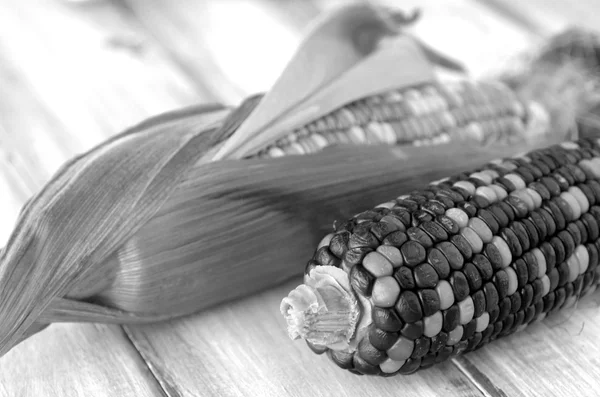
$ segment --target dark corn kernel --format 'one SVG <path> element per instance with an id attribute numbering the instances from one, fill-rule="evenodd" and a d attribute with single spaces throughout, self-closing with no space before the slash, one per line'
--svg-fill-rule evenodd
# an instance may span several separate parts
<path id="1" fill-rule="evenodd" d="M 461 269 L 464 263 L 464 259 L 461 253 L 455 245 L 450 242 L 446 241 L 441 243 L 436 246 L 444 255 L 448 261 L 451 268 L 456 270 Z"/>
<path id="2" fill-rule="evenodd" d="M 555 171 L 554 173 L 550 175 L 556 182 L 559 186 L 562 192 L 568 190 L 569 186 L 571 185 L 567 179 L 566 179 L 560 174 Z"/>
<path id="3" fill-rule="evenodd" d="M 436 195 L 432 201 L 433 202 L 440 205 L 444 208 L 444 210 L 451 208 L 453 208 L 455 205 L 454 201 L 449 198 L 449 197 L 442 195 Z M 439 214 L 442 215 L 444 214 Z"/>
<path id="4" fill-rule="evenodd" d="M 592 241 L 597 240 L 600 235 L 600 230 L 598 224 L 593 216 L 588 213 L 582 214 L 581 220 L 586 228 L 588 235 L 588 241 Z"/>
<path id="5" fill-rule="evenodd" d="M 456 301 L 459 302 L 463 300 L 469 296 L 470 291 L 468 282 L 464 274 L 459 271 L 454 271 L 450 276 L 449 281 L 452 287 Z"/>
<path id="6" fill-rule="evenodd" d="M 335 233 L 330 242 L 329 247 L 330 251 L 339 258 L 343 258 L 344 255 L 348 248 L 348 244 L 350 236 L 350 232 L 344 231 L 346 232 L 341 232 Z"/>
<path id="7" fill-rule="evenodd" d="M 453 351 L 453 347 L 449 346 L 446 346 L 439 351 L 437 356 L 436 359 L 436 363 L 440 363 L 445 361 L 451 357 Z"/>
<path id="8" fill-rule="evenodd" d="M 439 277 L 436 271 L 433 266 L 428 263 L 423 263 L 415 267 L 413 271 L 414 277 L 417 287 L 422 288 L 434 288 L 439 281 Z"/>
<path id="9" fill-rule="evenodd" d="M 522 302 L 521 295 L 518 293 L 517 293 L 510 295 L 510 297 L 509 298 L 511 302 L 511 313 L 515 313 L 521 308 Z"/>
<path id="10" fill-rule="evenodd" d="M 486 311 L 490 311 L 494 309 L 498 304 L 499 300 L 498 293 L 493 283 L 489 282 L 484 285 L 483 290 L 485 294 L 486 298 Z"/>
<path id="11" fill-rule="evenodd" d="M 402 254 L 405 264 L 410 267 L 414 267 L 419 264 L 423 262 L 426 258 L 426 251 L 424 247 L 419 243 L 415 241 L 407 241 L 401 246 L 400 250 Z"/>
<path id="12" fill-rule="evenodd" d="M 505 297 L 505 298 L 501 300 L 498 307 L 499 311 L 499 315 L 498 316 L 497 321 L 501 321 L 505 320 L 508 315 L 510 314 L 512 306 L 511 303 L 511 299 L 507 297 Z"/>
<path id="13" fill-rule="evenodd" d="M 563 213 L 558 206 L 555 201 L 556 197 L 551 200 L 547 202 L 545 208 L 549 211 L 556 226 L 556 230 L 563 230 L 566 226 L 566 220 Z"/>
<path id="14" fill-rule="evenodd" d="M 363 358 L 358 354 L 354 354 L 353 361 L 353 368 L 360 373 L 366 375 L 376 375 L 380 373 L 379 368 L 377 364 L 370 364 Z"/>
<path id="15" fill-rule="evenodd" d="M 551 238 L 549 242 L 552 247 L 554 250 L 557 265 L 558 264 L 559 264 L 565 260 L 566 258 L 566 253 L 564 245 L 562 241 L 562 240 L 555 236 Z"/>
<path id="16" fill-rule="evenodd" d="M 575 184 L 575 179 L 571 173 L 570 173 L 566 167 L 561 167 L 556 170 L 554 175 L 558 174 L 559 175 L 566 180 L 569 186 L 571 186 Z"/>
<path id="17" fill-rule="evenodd" d="M 529 250 L 531 246 L 530 244 L 529 237 L 525 228 L 520 221 L 514 221 L 509 228 L 513 231 L 519 240 L 522 251 L 524 252 Z"/>
<path id="18" fill-rule="evenodd" d="M 467 263 L 463 268 L 463 272 L 468 282 L 471 291 L 475 291 L 481 288 L 483 282 L 480 274 L 476 267 L 471 263 Z"/>
<path id="19" fill-rule="evenodd" d="M 557 235 L 557 236 L 562 242 L 564 246 L 565 250 L 565 258 L 569 258 L 574 252 L 576 245 L 574 240 L 571 234 L 566 230 L 561 230 Z"/>
<path id="20" fill-rule="evenodd" d="M 418 203 L 412 200 L 407 199 L 397 200 L 397 206 L 405 209 L 411 213 L 417 211 L 419 207 Z"/>
<path id="21" fill-rule="evenodd" d="M 491 261 L 485 256 L 480 254 L 476 254 L 472 259 L 472 264 L 476 267 L 484 281 L 487 281 L 491 279 L 494 273 L 493 266 L 492 268 Z"/>
<path id="22" fill-rule="evenodd" d="M 499 226 L 491 211 L 484 209 L 482 209 L 478 211 L 478 215 L 477 216 L 485 222 L 485 223 L 490 229 L 491 230 L 493 235 L 497 234 L 500 227 Z"/>
<path id="23" fill-rule="evenodd" d="M 555 301 L 553 310 L 557 310 L 561 308 L 564 303 L 566 299 L 566 293 L 564 288 L 558 288 L 555 292 Z"/>
<path id="24" fill-rule="evenodd" d="M 465 260 L 469 260 L 473 254 L 472 248 L 467 240 L 461 235 L 457 234 L 450 237 L 450 241 L 459 251 L 462 255 Z"/>
<path id="25" fill-rule="evenodd" d="M 485 311 L 486 307 L 486 303 L 485 296 L 483 290 L 478 290 L 478 291 L 474 293 L 472 297 L 474 304 L 474 318 L 480 317 Z"/>
<path id="26" fill-rule="evenodd" d="M 395 311 L 388 309 L 380 308 L 375 306 L 372 310 L 372 319 L 375 326 L 382 331 L 393 333 L 398 332 L 401 330 L 404 324 L 403 323 L 398 316 Z"/>
<path id="27" fill-rule="evenodd" d="M 533 282 L 533 280 L 537 278 L 539 271 L 539 266 L 537 262 L 536 258 L 532 252 L 531 251 L 525 253 L 522 258 L 525 263 L 527 267 L 528 273 L 528 282 Z"/>
<path id="28" fill-rule="evenodd" d="M 460 341 L 464 341 L 468 339 L 475 333 L 477 325 L 477 321 L 475 320 L 476 319 L 472 320 L 468 323 L 464 325 L 463 335 Z"/>
<path id="29" fill-rule="evenodd" d="M 338 267 L 341 262 L 340 259 L 331 253 L 328 246 L 324 246 L 317 250 L 314 256 L 314 260 L 321 266 L 333 266 Z"/>
<path id="30" fill-rule="evenodd" d="M 513 258 L 522 256 L 523 251 L 522 247 L 519 240 L 519 239 L 515 233 L 511 228 L 505 228 L 500 230 L 499 235 L 507 244 L 512 254 Z"/>
<path id="31" fill-rule="evenodd" d="M 529 243 L 531 248 L 534 248 L 538 246 L 540 242 L 540 238 L 538 230 L 532 221 L 528 219 L 523 219 L 521 222 L 525 229 L 527 233 L 529 239 Z"/>
<path id="32" fill-rule="evenodd" d="M 508 217 L 509 221 L 509 223 L 513 221 L 516 217 L 517 216 L 512 206 L 511 206 L 504 201 L 497 203 L 499 210 L 500 208 L 507 217 Z"/>
<path id="33" fill-rule="evenodd" d="M 344 262 L 350 266 L 354 266 L 362 262 L 363 258 L 370 252 L 372 252 L 372 249 L 367 247 L 363 247 L 361 248 L 356 248 L 346 251 L 343 258 Z"/>
<path id="34" fill-rule="evenodd" d="M 415 340 L 415 344 L 414 348 L 413 353 L 410 358 L 421 358 L 425 356 L 429 351 L 431 344 L 431 339 L 426 337 L 422 337 Z"/>
<path id="35" fill-rule="evenodd" d="M 502 299 L 507 296 L 508 292 L 509 284 L 508 274 L 504 270 L 500 270 L 495 273 L 493 280 L 495 286 L 498 294 L 499 299 Z"/>
<path id="36" fill-rule="evenodd" d="M 326 347 L 318 346 L 313 344 L 307 340 L 305 341 L 307 345 L 315 354 L 320 355 L 326 352 L 327 352 L 328 348 Z"/>
<path id="37" fill-rule="evenodd" d="M 423 311 L 424 316 L 430 316 L 440 310 L 440 298 L 437 292 L 433 289 L 421 289 L 418 293 Z"/>
<path id="38" fill-rule="evenodd" d="M 330 350 L 326 351 L 330 359 L 340 367 L 340 368 L 349 370 L 349 369 L 353 368 L 353 361 L 354 353 L 350 353 L 342 351 Z"/>
<path id="39" fill-rule="evenodd" d="M 375 280 L 373 276 L 361 265 L 356 265 L 351 269 L 350 276 L 350 283 L 352 287 L 356 292 L 368 297 L 371 295 L 374 280 Z"/>
<path id="40" fill-rule="evenodd" d="M 379 241 L 383 241 L 387 236 L 393 232 L 398 230 L 398 226 L 385 222 L 379 222 L 377 223 L 370 228 L 371 232 Z"/>
<path id="41" fill-rule="evenodd" d="M 482 333 L 478 332 L 477 331 L 469 341 L 467 349 L 467 351 L 471 351 L 478 347 L 482 339 Z"/>
<path id="42" fill-rule="evenodd" d="M 503 201 L 507 204 L 512 208 L 518 220 L 519 219 L 525 217 L 528 213 L 528 208 L 525 202 L 521 199 L 513 195 L 510 195 Z"/>
<path id="43" fill-rule="evenodd" d="M 556 225 L 552 212 L 547 208 L 542 208 L 538 210 L 543 219 L 546 226 L 547 231 L 547 235 L 549 236 L 553 235 L 556 231 L 557 226 Z"/>
<path id="44" fill-rule="evenodd" d="M 433 241 L 431 237 L 422 229 L 418 227 L 411 227 L 405 232 L 410 240 L 417 242 L 423 247 L 427 249 L 433 247 Z"/>
<path id="45" fill-rule="evenodd" d="M 414 292 L 410 291 L 403 291 L 400 295 L 397 302 L 395 306 L 396 311 L 399 315 L 402 320 L 407 323 L 412 323 L 420 320 L 423 316 L 421 305 L 418 296 Z"/>
<path id="46" fill-rule="evenodd" d="M 450 272 L 450 266 L 446 257 L 438 248 L 433 248 L 428 251 L 427 257 L 427 262 L 434 268 L 438 275 L 441 279 L 445 279 L 449 276 Z"/>
<path id="47" fill-rule="evenodd" d="M 411 269 L 405 266 L 401 266 L 395 270 L 393 276 L 403 290 L 408 289 L 413 289 L 417 286 Z"/>
<path id="48" fill-rule="evenodd" d="M 587 229 L 580 217 L 576 222 L 572 223 L 573 227 L 567 229 L 571 234 L 575 240 L 575 244 L 578 245 L 582 244 L 588 241 Z"/>
<path id="49" fill-rule="evenodd" d="M 544 219 L 541 214 L 537 211 L 531 212 L 527 221 L 536 228 L 536 231 L 538 235 L 538 239 L 536 244 L 532 244 L 536 247 L 538 246 L 540 242 L 545 240 L 548 235 L 548 231 Z"/>
<path id="50" fill-rule="evenodd" d="M 565 220 L 565 224 L 574 220 L 575 220 L 575 215 L 570 205 L 561 197 L 556 197 L 551 200 L 551 201 L 555 203 L 557 205 L 561 212 Z"/>
<path id="51" fill-rule="evenodd" d="M 456 234 L 460 231 L 458 226 L 452 219 L 445 215 L 440 215 L 435 218 L 435 221 L 442 227 L 443 227 L 446 232 L 451 235 Z"/>
<path id="52" fill-rule="evenodd" d="M 550 176 L 548 176 L 540 179 L 539 181 L 550 193 L 552 197 L 555 197 L 561 194 L 561 190 L 560 186 L 555 179 Z"/>
<path id="53" fill-rule="evenodd" d="M 494 216 L 498 223 L 499 227 L 500 228 L 502 228 L 507 227 L 510 221 L 508 217 L 504 211 L 497 205 L 499 204 L 495 204 L 491 206 L 488 209 Z"/>
<path id="54" fill-rule="evenodd" d="M 420 320 L 413 323 L 409 323 L 405 324 L 401 331 L 401 335 L 411 340 L 414 340 L 422 336 L 424 331 L 424 326 L 423 321 Z"/>
<path id="55" fill-rule="evenodd" d="M 434 219 L 434 215 L 429 212 L 423 210 L 419 210 L 412 213 L 411 225 L 414 227 L 418 226 L 422 223 L 424 222 L 431 221 Z"/>
<path id="56" fill-rule="evenodd" d="M 348 246 L 349 249 L 366 247 L 374 249 L 379 245 L 379 240 L 371 233 L 369 229 L 358 226 L 353 232 L 349 239 Z"/>
<path id="57" fill-rule="evenodd" d="M 418 370 L 421 364 L 421 359 L 417 358 L 418 359 L 409 358 L 401 368 L 399 372 L 401 374 L 411 374 Z"/>
<path id="58" fill-rule="evenodd" d="M 554 268 L 549 272 L 547 274 L 549 278 L 550 284 L 550 291 L 553 291 L 558 287 L 560 279 L 560 276 L 558 268 Z"/>
<path id="59" fill-rule="evenodd" d="M 477 208 L 476 206 L 469 202 L 461 202 L 457 207 L 463 210 L 469 217 L 470 218 L 475 216 L 477 212 Z"/>
<path id="60" fill-rule="evenodd" d="M 548 242 L 544 242 L 539 247 L 543 254 L 546 260 L 547 270 L 549 271 L 553 269 L 556 265 L 556 255 L 553 246 Z"/>
<path id="61" fill-rule="evenodd" d="M 489 207 L 490 203 L 485 197 L 478 195 L 474 195 L 476 196 L 472 197 L 471 202 L 476 208 L 483 209 Z"/>
<path id="62" fill-rule="evenodd" d="M 447 341 L 448 341 L 448 334 L 445 332 L 440 332 L 439 334 L 431 338 L 431 343 L 430 352 L 435 353 L 437 353 L 441 348 L 445 346 Z"/>
<path id="63" fill-rule="evenodd" d="M 535 191 L 541 196 L 543 200 L 549 200 L 552 196 L 550 192 L 546 186 L 542 183 L 536 181 L 529 185 L 529 187 Z"/>
<path id="64" fill-rule="evenodd" d="M 499 314 L 500 316 L 500 309 L 496 307 L 495 309 L 490 312 L 489 311 L 490 319 L 490 324 L 496 322 L 498 319 Z"/>
<path id="65" fill-rule="evenodd" d="M 460 323 L 460 311 L 458 306 L 455 304 L 448 309 L 443 312 L 443 328 L 442 328 L 445 332 L 449 332 L 455 329 Z"/>
<path id="66" fill-rule="evenodd" d="M 360 342 L 358 346 L 358 355 L 366 362 L 372 365 L 378 365 L 382 363 L 387 358 L 385 352 L 379 350 L 373 346 L 368 338 L 363 338 Z"/>
<path id="67" fill-rule="evenodd" d="M 590 207 L 596 204 L 596 199 L 592 190 L 587 184 L 580 184 L 576 186 L 582 191 L 589 203 Z"/>
<path id="68" fill-rule="evenodd" d="M 379 350 L 384 351 L 392 347 L 397 340 L 399 336 L 397 333 L 393 333 L 384 331 L 378 328 L 372 324 L 369 330 L 368 338 L 372 346 Z"/>
<path id="69" fill-rule="evenodd" d="M 430 236 L 434 243 L 437 243 L 448 240 L 449 237 L 445 229 L 441 225 L 436 222 L 425 222 L 420 225 L 421 230 L 422 229 Z"/>
<path id="70" fill-rule="evenodd" d="M 536 311 L 535 306 L 529 306 L 525 311 L 525 316 L 523 322 L 525 324 L 529 324 L 534 317 L 536 313 Z"/>
<path id="71" fill-rule="evenodd" d="M 383 244 L 390 245 L 398 248 L 402 246 L 404 243 L 408 241 L 408 237 L 407 237 L 406 233 L 405 233 L 401 231 L 397 231 L 390 234 L 383 240 Z"/>
<path id="72" fill-rule="evenodd" d="M 494 271 L 499 270 L 503 265 L 503 261 L 502 256 L 497 246 L 493 243 L 485 244 L 484 247 L 483 252 L 485 256 L 489 261 Z"/>
<path id="73" fill-rule="evenodd" d="M 534 288 L 532 284 L 528 284 L 520 291 L 521 297 L 521 303 L 523 307 L 527 307 L 534 303 Z"/>

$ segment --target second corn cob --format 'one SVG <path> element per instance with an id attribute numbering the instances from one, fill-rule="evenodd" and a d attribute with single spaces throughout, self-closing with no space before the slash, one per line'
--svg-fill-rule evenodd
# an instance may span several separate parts
<path id="1" fill-rule="evenodd" d="M 595 139 L 582 139 L 530 152 L 518 157 L 498 160 L 472 171 L 431 183 L 427 188 L 409 193 L 355 216 L 323 239 L 305 269 L 305 282 L 282 301 L 281 310 L 288 322 L 290 337 L 305 339 L 314 352 L 325 353 L 340 367 L 359 374 L 390 376 L 397 374 L 408 374 L 444 361 L 454 356 L 477 349 L 496 339 L 519 331 L 552 313 L 573 307 L 580 298 L 595 291 L 600 281 L 600 143 Z"/>

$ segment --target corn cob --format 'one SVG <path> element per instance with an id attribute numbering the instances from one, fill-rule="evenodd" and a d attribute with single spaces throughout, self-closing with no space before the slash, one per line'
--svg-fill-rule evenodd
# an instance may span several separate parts
<path id="1" fill-rule="evenodd" d="M 506 141 L 516 137 L 522 137 L 526 128 L 527 103 L 517 97 L 515 93 L 499 82 L 482 82 L 476 83 L 464 81 L 444 84 L 437 83 L 390 92 L 356 101 L 291 133 L 258 153 L 259 157 L 278 157 L 288 155 L 310 154 L 329 146 L 339 144 L 412 144 L 417 146 L 447 142 L 453 139 L 471 140 L 484 144 L 491 142 Z"/>
<path id="2" fill-rule="evenodd" d="M 600 140 L 583 139 L 532 151 L 514 158 L 503 158 L 471 171 L 433 182 L 425 189 L 417 190 L 358 214 L 324 238 L 305 268 L 304 284 L 292 291 L 281 303 L 281 311 L 287 321 L 291 339 L 304 338 L 314 352 L 327 354 L 338 366 L 358 374 L 390 376 L 397 374 L 408 374 L 481 347 L 494 340 L 522 330 L 528 325 L 558 311 L 570 308 L 582 297 L 593 292 L 600 283 Z"/>

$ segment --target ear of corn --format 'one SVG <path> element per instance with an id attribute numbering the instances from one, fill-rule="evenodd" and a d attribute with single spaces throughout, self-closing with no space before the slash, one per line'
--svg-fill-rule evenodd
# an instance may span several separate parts
<path id="1" fill-rule="evenodd" d="M 281 309 L 288 322 L 291 338 L 304 337 L 315 352 L 326 353 L 339 366 L 355 373 L 386 376 L 411 373 L 484 346 L 498 338 L 523 330 L 529 324 L 561 310 L 572 308 L 580 298 L 594 291 L 600 283 L 600 140 L 582 139 L 529 152 L 517 157 L 500 159 L 484 166 L 431 183 L 427 188 L 413 191 L 355 216 L 323 239 L 305 269 L 305 283 L 282 301 Z"/>

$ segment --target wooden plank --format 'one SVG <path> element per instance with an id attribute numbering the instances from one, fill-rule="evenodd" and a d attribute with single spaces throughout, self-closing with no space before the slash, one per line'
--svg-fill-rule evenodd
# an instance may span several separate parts
<path id="1" fill-rule="evenodd" d="M 46 134 L 71 154 L 91 146 L 148 116 L 193 103 L 211 101 L 211 93 L 198 91 L 192 82 L 180 73 L 179 68 L 169 60 L 167 55 L 125 11 L 105 2 L 76 5 L 60 1 L 27 0 L 16 2 L 2 0 L 0 16 L 0 52 L 4 61 L 12 65 L 4 89 L 17 84 L 27 87 L 46 110 L 61 123 L 61 127 Z M 16 106 L 15 110 L 27 115 L 27 109 Z"/>
<path id="2" fill-rule="evenodd" d="M 161 389 L 134 348 L 129 343 L 122 343 L 126 339 L 121 328 L 117 326 L 83 325 L 71 325 L 62 324 L 51 326 L 23 343 L 0 359 L 0 397 L 28 396 L 51 397 L 76 397 L 80 396 L 111 397 L 117 396 L 156 397 L 164 396 Z"/>
<path id="3" fill-rule="evenodd" d="M 268 90 L 291 57 L 301 38 L 300 31 L 317 12 L 310 2 L 261 0 L 248 1 L 242 0 L 217 1 L 211 0 L 123 0 L 172 55 L 193 80 L 210 90 L 218 91 L 222 100 L 228 104 L 237 104 L 248 95 Z"/>
<path id="4" fill-rule="evenodd" d="M 360 377 L 339 369 L 326 356 L 317 356 L 301 341 L 292 341 L 287 337 L 285 321 L 279 311 L 279 302 L 300 280 L 296 280 L 252 297 L 207 311 L 196 316 L 160 324 L 125 327 L 128 333 L 156 376 L 172 396 L 183 397 L 202 396 L 367 396 L 391 396 L 400 393 L 404 396 L 436 396 L 444 394 L 455 396 L 478 396 L 482 395 L 464 375 L 449 363 L 410 376 L 390 378 L 385 380 L 373 377 Z"/>

